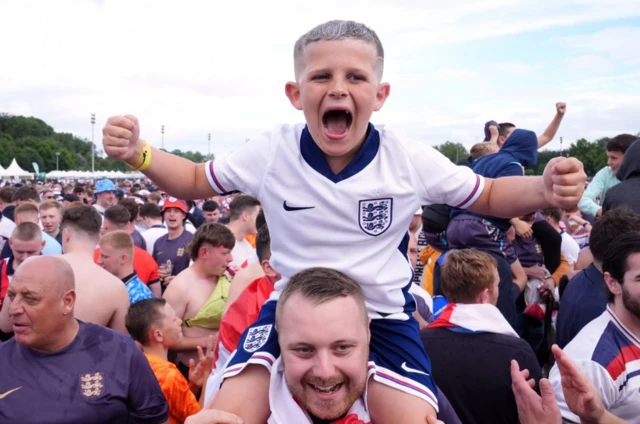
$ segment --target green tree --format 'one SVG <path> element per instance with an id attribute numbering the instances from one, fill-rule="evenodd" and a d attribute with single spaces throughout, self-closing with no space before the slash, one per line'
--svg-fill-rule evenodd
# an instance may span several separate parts
<path id="1" fill-rule="evenodd" d="M 447 157 L 453 162 L 456 163 L 460 159 L 467 158 L 469 155 L 469 153 L 465 147 L 460 143 L 455 143 L 450 141 L 446 141 L 446 142 L 442 144 L 434 147 L 434 148 Z"/>
<path id="2" fill-rule="evenodd" d="M 607 139 L 601 139 L 595 142 L 590 142 L 583 138 L 573 143 L 569 149 L 569 155 L 578 159 L 583 163 L 585 172 L 588 176 L 592 176 L 607 164 L 607 157 L 604 148 Z"/>
<path id="3" fill-rule="evenodd" d="M 57 133 L 42 120 L 32 117 L 14 116 L 6 114 L 0 114 L 0 165 L 6 168 L 14 158 L 22 168 L 28 171 L 33 171 L 32 162 L 38 163 L 41 172 L 49 172 L 56 169 L 56 156 L 59 152 L 58 163 L 60 170 L 91 170 L 92 143 L 88 140 L 77 137 L 69 133 Z M 95 170 L 131 171 L 125 163 L 105 157 L 102 151 L 96 150 L 95 163 Z M 175 150 L 173 153 L 196 162 L 205 162 L 208 158 L 199 152 Z M 102 146 L 95 146 L 98 150 Z"/>

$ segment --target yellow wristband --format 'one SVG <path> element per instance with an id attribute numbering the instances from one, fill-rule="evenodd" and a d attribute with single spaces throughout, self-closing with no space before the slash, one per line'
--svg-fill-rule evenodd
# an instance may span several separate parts
<path id="1" fill-rule="evenodd" d="M 147 142 L 145 141 L 143 145 L 142 149 L 136 161 L 132 164 L 128 164 L 131 168 L 135 170 L 142 171 L 146 170 L 149 166 L 151 161 L 151 148 Z"/>

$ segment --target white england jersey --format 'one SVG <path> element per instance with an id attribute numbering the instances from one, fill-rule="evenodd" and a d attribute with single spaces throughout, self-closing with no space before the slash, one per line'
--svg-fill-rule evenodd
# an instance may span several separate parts
<path id="1" fill-rule="evenodd" d="M 614 415 L 632 424 L 640 424 L 640 340 L 627 329 L 608 306 L 605 312 L 582 329 L 578 334 L 564 349 L 569 356 L 590 379 L 599 390 L 605 408 Z M 555 393 L 563 418 L 577 423 L 581 420 L 569 410 L 564 399 L 561 382 L 561 377 L 556 365 L 554 366 L 549 377 L 553 385 Z"/>
<path id="2" fill-rule="evenodd" d="M 285 125 L 245 144 L 240 148 L 207 164 L 207 176 L 212 187 L 220 193 L 238 190 L 256 197 L 261 201 L 271 236 L 271 266 L 284 277 L 276 283 L 272 299 L 276 299 L 288 280 L 299 271 L 313 267 L 326 267 L 341 271 L 356 281 L 363 290 L 369 314 L 373 318 L 387 317 L 405 320 L 413 300 L 408 292 L 413 273 L 407 257 L 409 223 L 419 205 L 444 203 L 464 208 L 472 204 L 483 190 L 484 180 L 468 168 L 456 166 L 432 147 L 410 140 L 401 134 L 388 128 L 370 126 L 368 137 L 359 153 L 340 174 L 336 175 L 331 171 L 323 153 L 313 140 L 304 123 L 293 126 Z"/>

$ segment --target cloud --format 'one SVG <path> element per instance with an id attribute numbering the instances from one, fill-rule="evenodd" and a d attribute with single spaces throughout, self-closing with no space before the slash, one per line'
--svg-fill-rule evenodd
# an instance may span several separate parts
<path id="1" fill-rule="evenodd" d="M 640 43 L 640 27 L 623 26 L 621 27 L 608 28 L 592 34 L 572 37 L 565 37 L 564 42 L 571 48 L 590 50 L 593 53 L 605 56 L 615 61 L 630 62 L 637 63 L 640 59 L 640 50 L 637 48 Z"/>
<path id="2" fill-rule="evenodd" d="M 566 122 L 580 122 L 572 132 L 577 137 L 588 136 L 612 125 L 627 126 L 612 115 L 629 119 L 626 114 L 597 115 L 602 106 L 592 99 L 602 99 L 612 81 L 596 80 L 577 91 L 576 81 L 633 74 L 640 69 L 617 69 L 620 60 L 629 68 L 637 57 L 637 26 L 614 27 L 606 20 L 640 16 L 640 1 L 618 0 L 612 6 L 589 0 L 554 2 L 531 0 L 458 0 L 452 3 L 433 0 L 372 0 L 366 3 L 326 0 L 311 13 L 296 0 L 273 0 L 269 2 L 150 1 L 99 1 L 43 0 L 38 2 L 0 1 L 0 112 L 38 116 L 59 130 L 91 138 L 90 113 L 97 114 L 96 138 L 109 115 L 132 113 L 140 118 L 144 137 L 160 146 L 160 125 L 165 125 L 165 147 L 207 151 L 207 134 L 212 133 L 212 151 L 217 155 L 280 123 L 301 121 L 304 115 L 292 108 L 284 94 L 284 83 L 293 77 L 292 50 L 295 39 L 315 25 L 330 19 L 357 19 L 377 30 L 386 49 L 385 77 L 392 83 L 392 96 L 372 121 L 403 126 L 409 135 L 432 145 L 449 139 L 471 145 L 482 136 L 482 126 L 487 119 L 516 120 L 539 131 L 552 119 L 556 100 L 568 100 L 570 105 Z M 494 62 L 482 52 L 501 52 L 515 36 L 525 37 L 529 34 L 562 59 L 550 64 L 544 51 L 531 51 L 527 58 L 502 56 Z M 574 28 L 597 21 L 610 28 L 590 34 L 575 36 Z M 640 112 L 640 108 L 612 95 L 630 110 Z M 585 68 L 600 69 L 598 73 L 577 72 Z M 630 79 L 620 79 L 637 93 Z M 615 110 L 611 100 L 604 99 L 609 110 Z M 578 121 L 577 112 L 590 119 Z M 562 79 L 568 69 L 576 72 Z"/>
<path id="3" fill-rule="evenodd" d="M 565 59 L 565 63 L 567 67 L 568 72 L 575 75 L 598 75 L 607 74 L 615 70 L 615 65 L 612 61 L 601 56 L 591 55 L 585 55 L 587 56 L 573 57 Z"/>

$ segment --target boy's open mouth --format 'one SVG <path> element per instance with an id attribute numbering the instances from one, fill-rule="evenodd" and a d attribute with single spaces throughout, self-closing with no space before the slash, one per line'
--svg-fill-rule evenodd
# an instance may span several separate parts
<path id="1" fill-rule="evenodd" d="M 323 126 L 325 129 L 325 133 L 329 138 L 336 139 L 342 138 L 349 130 L 353 121 L 352 115 L 348 110 L 342 109 L 331 109 L 324 112 L 322 119 Z"/>

